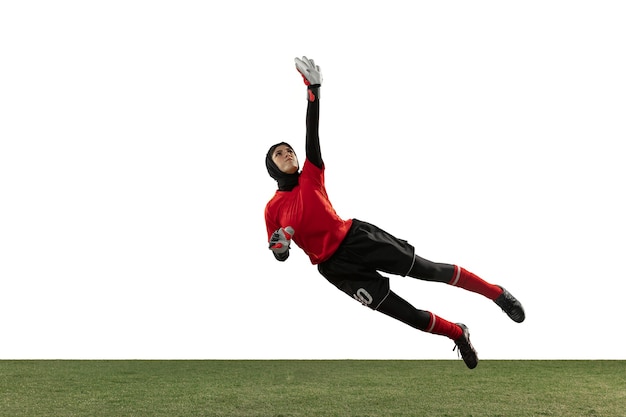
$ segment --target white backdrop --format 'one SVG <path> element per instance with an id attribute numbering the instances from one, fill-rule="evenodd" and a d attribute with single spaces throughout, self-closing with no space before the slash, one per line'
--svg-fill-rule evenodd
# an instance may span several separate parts
<path id="1" fill-rule="evenodd" d="M 0 359 L 33 358 L 361 359 L 455 359 L 450 340 L 418 331 L 359 305 L 326 282 L 297 247 L 287 263 L 277 263 L 268 250 L 262 210 L 276 188 L 264 167 L 264 154 L 274 142 L 289 141 L 304 161 L 305 88 L 293 64 L 294 56 L 312 56 L 324 71 L 320 128 L 328 191 L 339 215 L 370 221 L 412 243 L 421 257 L 461 265 L 490 281 L 505 286 L 524 303 L 528 320 L 514 324 L 491 301 L 456 288 L 394 276 L 391 288 L 418 307 L 468 325 L 481 359 L 626 359 L 620 337 L 624 319 L 622 294 L 625 250 L 624 153 L 626 97 L 626 7 L 619 1 L 280 2 L 276 1 L 194 1 L 8 2 L 0 4 Z"/>

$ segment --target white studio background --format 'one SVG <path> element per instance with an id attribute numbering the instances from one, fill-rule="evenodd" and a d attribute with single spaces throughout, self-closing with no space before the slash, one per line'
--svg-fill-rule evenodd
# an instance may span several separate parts
<path id="1" fill-rule="evenodd" d="M 619 1 L 280 2 L 124 1 L 5 1 L 0 10 L 0 358 L 315 359 L 456 359 L 451 340 L 421 332 L 363 307 L 329 285 L 297 247 L 286 264 L 276 262 L 268 249 L 262 210 L 276 188 L 263 166 L 269 145 L 287 140 L 304 161 L 305 88 L 293 64 L 294 56 L 312 56 L 324 71 L 320 131 L 329 195 L 340 216 L 367 220 L 411 242 L 422 257 L 460 265 L 513 292 L 526 306 L 527 322 L 514 324 L 490 301 L 457 288 L 393 276 L 391 288 L 417 307 L 468 325 L 481 359 L 625 359 L 617 331 L 623 326 L 624 212 L 626 77 L 626 7 Z"/>

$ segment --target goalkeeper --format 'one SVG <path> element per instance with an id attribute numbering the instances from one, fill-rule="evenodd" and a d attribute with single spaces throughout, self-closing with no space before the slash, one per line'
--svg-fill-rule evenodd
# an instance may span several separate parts
<path id="1" fill-rule="evenodd" d="M 270 175 L 278 184 L 278 189 L 265 207 L 265 218 L 270 249 L 277 260 L 284 261 L 288 258 L 292 240 L 303 250 L 325 278 L 339 289 L 366 306 L 403 322 L 419 330 L 448 337 L 454 342 L 467 366 L 475 369 L 479 358 L 470 341 L 468 328 L 463 323 L 453 323 L 428 311 L 417 309 L 391 290 L 388 278 L 381 275 L 378 271 L 447 284 L 480 294 L 493 301 L 515 322 L 524 322 L 525 314 L 521 303 L 501 286 L 489 283 L 458 265 L 431 262 L 415 254 L 414 247 L 406 241 L 399 239 L 376 226 L 354 218 L 345 220 L 336 213 L 326 193 L 324 172 L 325 168 L 321 153 L 318 133 L 320 92 L 322 77 L 320 69 L 311 58 L 295 58 L 296 68 L 302 76 L 307 87 L 306 140 L 306 157 L 301 172 L 297 155 L 288 143 L 282 142 L 272 146 L 266 156 L 266 166 Z"/>

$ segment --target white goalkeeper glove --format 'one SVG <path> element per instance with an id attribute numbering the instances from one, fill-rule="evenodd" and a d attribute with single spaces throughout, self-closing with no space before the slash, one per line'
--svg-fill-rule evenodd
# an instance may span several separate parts
<path id="1" fill-rule="evenodd" d="M 323 79 L 320 67 L 314 63 L 314 59 L 308 59 L 305 55 L 301 59 L 296 57 L 294 60 L 297 69 L 302 76 L 304 80 L 305 85 L 310 86 L 321 86 Z"/>
<path id="2" fill-rule="evenodd" d="M 287 259 L 289 255 L 289 250 L 292 237 L 294 233 L 294 229 L 289 226 L 285 228 L 279 228 L 273 233 L 269 243 L 269 247 L 273 252 L 276 259 L 280 261 L 283 261 Z"/>

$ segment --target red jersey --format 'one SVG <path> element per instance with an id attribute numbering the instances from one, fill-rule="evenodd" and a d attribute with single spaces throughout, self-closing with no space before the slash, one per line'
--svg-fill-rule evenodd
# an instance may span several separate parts
<path id="1" fill-rule="evenodd" d="M 343 220 L 336 213 L 328 197 L 325 187 L 324 168 L 319 168 L 306 159 L 296 186 L 290 191 L 277 191 L 271 200 L 267 204 L 265 210 L 265 218 L 269 241 L 273 232 L 281 227 L 291 226 L 294 230 L 293 240 L 309 257 L 313 264 L 319 264 L 329 259 L 337 249 L 350 229 L 353 220 Z"/>

